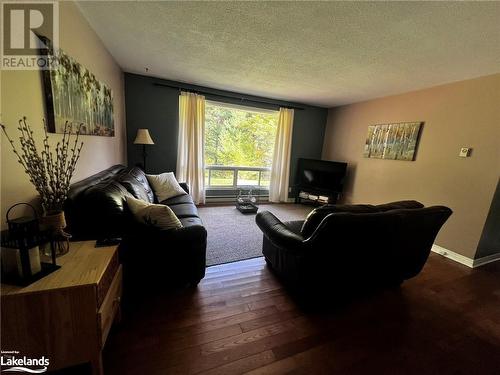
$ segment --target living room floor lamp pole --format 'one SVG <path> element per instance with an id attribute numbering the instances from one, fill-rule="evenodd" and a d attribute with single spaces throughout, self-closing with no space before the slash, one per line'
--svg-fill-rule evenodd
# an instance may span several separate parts
<path id="1" fill-rule="evenodd" d="M 146 160 L 147 156 L 146 149 L 146 145 L 151 145 L 155 144 L 151 137 L 148 129 L 139 129 L 138 128 L 136 137 L 134 141 L 134 144 L 138 144 L 143 146 L 143 164 L 144 172 L 146 172 Z"/>

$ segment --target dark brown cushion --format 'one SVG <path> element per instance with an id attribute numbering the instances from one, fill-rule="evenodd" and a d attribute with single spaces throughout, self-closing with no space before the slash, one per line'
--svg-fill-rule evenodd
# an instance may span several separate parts
<path id="1" fill-rule="evenodd" d="M 413 200 L 407 200 L 403 201 L 399 201 L 383 204 L 381 204 L 374 207 L 376 207 L 378 211 L 382 211 L 383 212 L 395 209 L 413 209 L 422 208 L 425 206 L 424 205 L 417 201 Z"/>
<path id="2" fill-rule="evenodd" d="M 127 190 L 131 194 L 137 199 L 140 199 L 150 203 L 154 203 L 154 194 L 151 188 L 143 171 L 136 167 L 126 172 L 119 176 L 118 180 Z"/>
<path id="3" fill-rule="evenodd" d="M 82 199 L 82 206 L 79 212 L 80 219 L 83 219 L 75 229 L 77 232 L 80 231 L 84 233 L 93 233 L 96 238 L 100 238 L 118 236 L 123 228 L 127 223 L 127 217 L 123 215 L 126 198 L 129 194 L 125 188 L 118 182 L 112 180 L 110 181 L 103 181 L 96 184 L 87 189 L 83 194 Z"/>
<path id="4" fill-rule="evenodd" d="M 180 218 L 193 217 L 198 217 L 198 214 L 196 206 L 192 203 L 190 204 L 187 203 L 183 204 L 178 204 L 169 206 L 171 209 L 180 220 Z"/>
<path id="5" fill-rule="evenodd" d="M 319 207 L 310 212 L 303 224 L 301 231 L 302 237 L 307 238 L 312 235 L 312 234 L 326 216 L 332 213 L 341 212 L 364 213 L 378 212 L 374 205 L 325 205 L 320 207 Z"/>
<path id="6" fill-rule="evenodd" d="M 184 204 L 186 203 L 193 204 L 193 202 L 192 197 L 188 194 L 184 194 L 186 195 L 181 195 L 171 198 L 169 198 L 160 202 L 162 204 L 170 206 L 180 204 Z"/>
<path id="7" fill-rule="evenodd" d="M 184 227 L 195 226 L 193 225 L 203 226 L 203 224 L 200 218 L 196 217 L 184 217 L 186 218 L 181 218 L 179 219 Z"/>

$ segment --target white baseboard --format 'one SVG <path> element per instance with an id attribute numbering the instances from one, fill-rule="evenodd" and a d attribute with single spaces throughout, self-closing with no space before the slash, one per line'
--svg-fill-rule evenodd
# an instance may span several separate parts
<path id="1" fill-rule="evenodd" d="M 471 268 L 475 268 L 495 261 L 500 260 L 500 253 L 494 254 L 484 257 L 476 259 L 472 259 L 452 251 L 438 245 L 434 244 L 432 247 L 431 251 L 438 254 L 462 264 L 467 266 Z"/>
<path id="2" fill-rule="evenodd" d="M 230 196 L 226 197 L 206 197 L 206 202 L 207 204 L 212 203 L 236 203 L 236 197 L 234 196 Z M 258 201 L 258 205 L 260 203 L 269 203 L 267 195 L 266 197 L 259 197 Z"/>
<path id="3" fill-rule="evenodd" d="M 436 253 L 445 257 L 472 268 L 474 267 L 474 260 L 472 259 L 452 251 L 435 244 L 434 243 L 431 250 Z"/>
<path id="4" fill-rule="evenodd" d="M 478 267 L 495 261 L 500 260 L 500 253 L 497 253 L 482 257 L 474 260 L 474 267 Z"/>
<path id="5" fill-rule="evenodd" d="M 236 201 L 236 196 L 230 196 L 222 197 L 224 196 L 217 197 L 211 196 L 207 196 L 206 198 L 206 202 L 207 204 L 212 203 L 235 203 Z M 263 203 L 261 204 L 270 203 L 271 203 L 268 198 L 268 196 L 259 196 L 257 204 Z M 284 203 L 294 203 L 296 199 L 292 198 L 287 198 L 287 201 Z"/>

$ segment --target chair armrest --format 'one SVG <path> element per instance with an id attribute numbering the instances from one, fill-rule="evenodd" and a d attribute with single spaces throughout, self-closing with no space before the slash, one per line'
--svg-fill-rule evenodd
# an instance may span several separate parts
<path id="1" fill-rule="evenodd" d="M 305 239 L 299 234 L 295 233 L 291 230 L 274 215 L 268 211 L 258 212 L 256 216 L 256 222 L 259 227 L 267 238 L 275 245 L 288 251 L 300 251 L 304 249 L 303 240 Z"/>
<path id="2" fill-rule="evenodd" d="M 180 182 L 179 184 L 184 191 L 188 194 L 190 193 L 190 188 L 187 182 Z"/>
<path id="3" fill-rule="evenodd" d="M 296 234 L 297 234 L 301 235 L 301 231 L 304 221 L 305 220 L 295 220 L 291 221 L 288 221 L 283 223 L 287 228 Z"/>

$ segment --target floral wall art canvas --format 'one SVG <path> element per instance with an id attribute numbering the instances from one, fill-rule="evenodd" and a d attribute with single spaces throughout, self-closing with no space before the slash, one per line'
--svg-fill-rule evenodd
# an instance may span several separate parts
<path id="1" fill-rule="evenodd" d="M 50 51 L 53 59 L 52 69 L 43 71 L 44 89 L 47 108 L 47 130 L 52 133 L 64 133 L 64 126 L 67 121 L 75 126 L 82 124 L 80 135 L 115 136 L 113 109 L 113 99 L 111 89 L 95 77 L 93 73 L 61 50 Z"/>
<path id="2" fill-rule="evenodd" d="M 403 122 L 399 123 L 372 125 L 368 127 L 368 132 L 364 148 L 364 157 L 369 158 L 376 158 L 398 160 L 411 161 L 415 160 L 415 155 L 423 122 Z"/>

